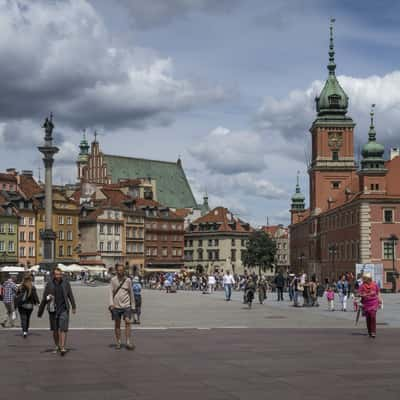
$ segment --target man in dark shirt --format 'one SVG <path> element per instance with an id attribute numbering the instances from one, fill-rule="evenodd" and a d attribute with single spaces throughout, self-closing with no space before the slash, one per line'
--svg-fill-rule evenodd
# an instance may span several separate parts
<path id="1" fill-rule="evenodd" d="M 56 347 L 56 352 L 60 351 L 61 356 L 65 355 L 66 351 L 65 346 L 69 323 L 69 316 L 70 304 L 74 315 L 76 311 L 76 306 L 71 287 L 68 281 L 63 278 L 61 269 L 55 267 L 53 274 L 53 278 L 46 285 L 41 303 L 39 307 L 38 315 L 39 319 L 43 314 L 46 304 L 48 309 L 50 324 L 50 328 L 53 332 L 53 336 Z"/>

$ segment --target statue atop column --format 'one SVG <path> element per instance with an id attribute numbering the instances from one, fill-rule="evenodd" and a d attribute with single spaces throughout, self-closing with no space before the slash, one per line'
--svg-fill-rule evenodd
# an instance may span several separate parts
<path id="1" fill-rule="evenodd" d="M 54 125 L 52 121 L 53 117 L 52 113 L 50 113 L 50 118 L 46 117 L 45 121 L 42 127 L 45 131 L 45 140 L 47 141 L 51 141 L 52 139 L 52 134 L 54 127 Z"/>

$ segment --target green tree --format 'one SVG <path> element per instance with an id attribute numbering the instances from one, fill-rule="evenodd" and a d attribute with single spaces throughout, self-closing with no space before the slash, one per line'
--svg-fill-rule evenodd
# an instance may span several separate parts
<path id="1" fill-rule="evenodd" d="M 260 276 L 262 271 L 265 272 L 267 268 L 271 266 L 275 259 L 276 249 L 276 243 L 268 234 L 263 231 L 257 230 L 252 233 L 249 239 L 244 257 L 243 262 L 246 267 L 251 267 L 255 268 L 258 267 Z"/>

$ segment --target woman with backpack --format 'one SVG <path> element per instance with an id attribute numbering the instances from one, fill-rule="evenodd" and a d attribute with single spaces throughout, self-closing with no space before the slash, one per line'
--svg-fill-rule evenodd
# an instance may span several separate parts
<path id="1" fill-rule="evenodd" d="M 35 286 L 34 287 L 32 277 L 30 274 L 25 276 L 22 283 L 19 287 L 15 299 L 15 305 L 19 312 L 20 316 L 22 330 L 24 339 L 28 334 L 30 323 L 30 318 L 34 308 L 34 306 L 39 304 L 39 300 Z"/>

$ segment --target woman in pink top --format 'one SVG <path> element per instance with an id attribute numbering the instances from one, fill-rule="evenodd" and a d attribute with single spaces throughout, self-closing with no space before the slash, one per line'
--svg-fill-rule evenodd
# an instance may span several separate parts
<path id="1" fill-rule="evenodd" d="M 376 335 L 376 314 L 379 307 L 382 302 L 378 285 L 372 280 L 370 273 L 367 273 L 362 276 L 363 282 L 359 289 L 359 293 L 363 309 L 363 313 L 366 318 L 366 322 L 369 336 L 375 339 Z"/>

